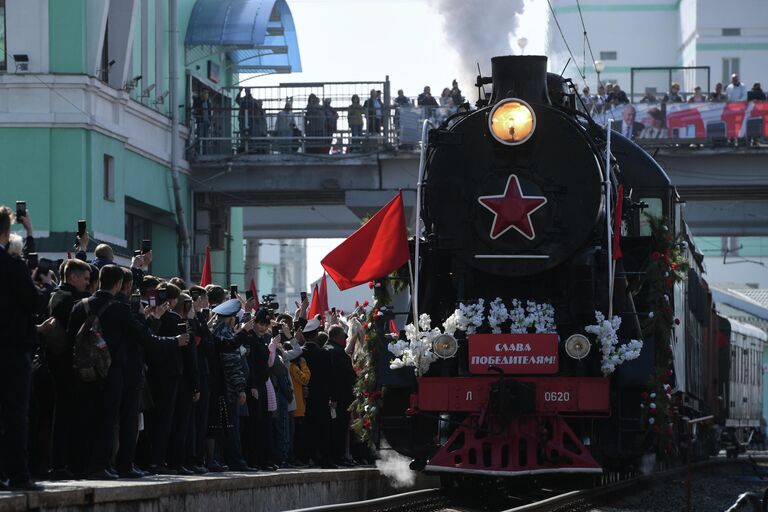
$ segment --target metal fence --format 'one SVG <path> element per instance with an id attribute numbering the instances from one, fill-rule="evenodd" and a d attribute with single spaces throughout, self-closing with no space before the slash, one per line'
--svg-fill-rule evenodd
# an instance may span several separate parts
<path id="1" fill-rule="evenodd" d="M 452 107 L 425 107 L 392 105 L 388 80 L 383 82 L 294 83 L 275 86 L 228 89 L 221 90 L 221 98 L 207 108 L 191 107 L 187 117 L 192 138 L 188 147 L 188 159 L 193 160 L 231 156 L 236 154 L 275 155 L 305 154 L 330 155 L 365 153 L 395 148 L 406 150 L 417 148 L 420 141 L 422 120 L 429 118 L 438 123 L 457 111 Z"/>

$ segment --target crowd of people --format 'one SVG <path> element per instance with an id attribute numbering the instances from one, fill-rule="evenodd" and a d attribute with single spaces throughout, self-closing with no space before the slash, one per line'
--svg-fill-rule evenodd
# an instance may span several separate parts
<path id="1" fill-rule="evenodd" d="M 304 110 L 295 111 L 293 97 L 286 98 L 282 109 L 275 114 L 268 113 L 261 99 L 254 98 L 251 88 L 241 88 L 235 98 L 237 123 L 237 151 L 264 154 L 274 151 L 281 153 L 295 153 L 301 150 L 306 153 L 325 154 L 342 151 L 339 142 L 344 138 L 339 131 L 340 110 L 333 106 L 330 96 L 322 99 L 313 93 L 309 94 Z M 385 121 L 385 110 L 391 107 L 395 128 L 399 127 L 400 109 L 414 107 L 422 107 L 428 110 L 439 107 L 455 108 L 464 105 L 466 101 L 458 86 L 458 82 L 454 79 L 451 88 L 444 88 L 439 98 L 432 97 L 430 86 L 425 86 L 415 103 L 400 89 L 390 105 L 386 106 L 381 90 L 372 89 L 368 97 L 362 100 L 358 94 L 350 96 L 350 104 L 341 110 L 345 111 L 349 133 L 346 137 L 346 152 L 361 151 L 366 140 L 381 135 Z M 195 121 L 196 148 L 200 154 L 207 154 L 212 144 L 212 126 L 226 124 L 218 117 L 231 115 L 229 109 L 217 109 L 211 100 L 208 89 L 202 89 L 192 102 L 192 116 Z M 334 147 L 334 137 L 338 143 Z"/>
<path id="2" fill-rule="evenodd" d="M 687 95 L 680 93 L 680 85 L 676 82 L 672 82 L 668 91 L 659 99 L 652 89 L 646 89 L 644 96 L 640 99 L 638 103 L 665 105 L 671 103 L 693 103 L 766 100 L 766 95 L 759 82 L 755 82 L 749 91 L 736 74 L 732 74 L 730 83 L 724 88 L 722 83 L 717 82 L 714 91 L 704 94 L 699 86 L 695 86 L 693 94 Z M 599 85 L 597 94 L 592 94 L 586 85 L 582 90 L 583 108 L 592 114 L 599 113 L 611 108 L 631 103 L 627 95 L 621 88 L 619 84 L 609 82 L 604 85 Z"/>
<path id="3" fill-rule="evenodd" d="M 333 314 L 307 319 L 308 302 L 304 296 L 291 313 L 279 313 L 277 304 L 269 300 L 259 305 L 258 298 L 213 284 L 201 287 L 177 278 L 165 279 L 149 274 L 153 256 L 149 240 L 136 250 L 129 266 L 117 265 L 112 247 L 99 243 L 89 259 L 90 240 L 87 231 L 78 236 L 74 255 L 55 264 L 37 257 L 29 212 L 0 208 L 0 490 L 38 490 L 34 479 L 98 479 L 140 478 L 149 474 L 201 474 L 228 471 L 266 471 L 312 465 L 327 468 L 372 462 L 372 454 L 350 435 L 350 412 L 356 375 L 350 357 L 355 343 L 347 344 L 349 323 Z M 11 231 L 14 220 L 24 225 L 25 239 Z"/>

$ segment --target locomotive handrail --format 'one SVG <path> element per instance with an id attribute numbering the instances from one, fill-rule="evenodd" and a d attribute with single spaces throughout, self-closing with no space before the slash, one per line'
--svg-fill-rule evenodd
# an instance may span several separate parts
<path id="1" fill-rule="evenodd" d="M 605 180 L 604 185 L 605 189 L 606 211 L 606 218 L 608 265 L 608 313 L 607 317 L 609 321 L 612 317 L 613 310 L 614 268 L 614 264 L 612 250 L 612 231 L 611 224 L 613 216 L 611 214 L 611 182 L 610 178 L 611 168 L 611 126 L 614 119 L 608 119 L 606 126 L 606 159 Z"/>
<path id="2" fill-rule="evenodd" d="M 424 119 L 422 126 L 422 131 L 418 177 L 416 187 L 416 210 L 414 232 L 414 236 L 415 248 L 413 269 L 409 268 L 412 273 L 412 280 L 413 288 L 412 293 L 413 315 L 413 323 L 417 326 L 419 315 L 418 316 L 419 272 L 420 236 L 421 191 L 423 184 L 423 179 L 426 161 L 427 135 L 427 128 L 430 126 L 434 127 L 434 123 L 429 119 Z"/>

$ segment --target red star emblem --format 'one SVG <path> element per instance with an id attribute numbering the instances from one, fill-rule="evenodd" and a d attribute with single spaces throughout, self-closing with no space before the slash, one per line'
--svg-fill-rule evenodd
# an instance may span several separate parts
<path id="1" fill-rule="evenodd" d="M 491 239 L 496 239 L 512 228 L 529 240 L 533 240 L 536 236 L 530 215 L 547 203 L 547 198 L 542 196 L 524 196 L 516 175 L 510 175 L 503 194 L 494 196 L 482 196 L 478 198 L 479 203 L 494 214 L 494 219 L 490 233 Z"/>

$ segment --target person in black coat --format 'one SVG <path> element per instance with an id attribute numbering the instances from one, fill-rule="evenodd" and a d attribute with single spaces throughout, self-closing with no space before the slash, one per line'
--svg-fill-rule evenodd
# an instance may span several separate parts
<path id="1" fill-rule="evenodd" d="M 272 315 L 267 309 L 262 308 L 255 312 L 253 319 L 253 330 L 241 333 L 243 344 L 249 348 L 248 356 L 249 374 L 248 379 L 250 391 L 248 399 L 249 418 L 248 427 L 244 437 L 247 442 L 244 451 L 249 464 L 267 471 L 277 470 L 277 467 L 272 459 L 271 448 L 272 443 L 271 422 L 271 416 L 268 410 L 267 389 L 267 382 L 270 377 L 268 345 L 271 339 L 270 327 L 272 320 Z"/>
<path id="2" fill-rule="evenodd" d="M 119 447 L 116 458 L 116 468 L 121 478 L 139 478 L 146 474 L 134 466 L 138 431 L 141 396 L 145 385 L 145 354 L 147 349 L 155 349 L 170 352 L 177 348 L 186 346 L 190 340 L 186 334 L 181 334 L 175 337 L 163 337 L 152 335 L 141 304 L 137 301 L 132 302 L 133 278 L 135 274 L 131 270 L 123 268 L 123 284 L 120 292 L 115 295 L 115 301 L 124 306 L 128 306 L 133 321 L 131 325 L 132 329 L 126 337 L 126 352 L 120 413 L 119 440 Z M 161 310 L 149 308 L 156 319 Z"/>
<path id="3" fill-rule="evenodd" d="M 70 479 L 74 477 L 69 469 L 71 460 L 76 457 L 74 435 L 77 422 L 77 379 L 73 367 L 73 339 L 65 335 L 74 304 L 91 295 L 87 290 L 90 282 L 90 266 L 81 260 L 72 259 L 63 262 L 62 283 L 54 290 L 49 302 L 49 315 L 55 319 L 56 325 L 54 329 L 57 337 L 63 334 L 63 344 L 54 341 L 54 334 L 51 335 L 46 346 L 46 355 L 55 390 L 55 410 L 52 447 L 52 479 Z"/>
<path id="4" fill-rule="evenodd" d="M 206 443 L 211 392 L 211 367 L 215 365 L 216 352 L 212 336 L 207 324 L 208 319 L 204 311 L 209 306 L 206 290 L 198 286 L 191 286 L 189 292 L 193 301 L 194 319 L 189 322 L 194 336 L 194 343 L 197 355 L 200 397 L 195 406 L 192 433 L 188 444 L 187 457 L 189 469 L 198 474 L 206 474 L 209 470 L 205 464 Z"/>
<path id="5" fill-rule="evenodd" d="M 330 404 L 332 396 L 333 370 L 330 353 L 318 345 L 318 335 L 320 324 L 317 319 L 310 319 L 303 330 L 304 339 L 303 356 L 310 370 L 312 377 L 308 385 L 309 395 L 306 401 L 306 442 L 307 450 L 313 460 L 314 464 L 329 469 L 338 467 L 331 461 L 330 444 L 330 435 L 331 413 Z"/>
<path id="6" fill-rule="evenodd" d="M 176 470 L 167 466 L 167 456 L 171 439 L 172 427 L 179 385 L 185 368 L 184 355 L 180 348 L 169 351 L 154 348 L 146 353 L 149 370 L 148 380 L 154 405 L 149 415 L 148 432 L 152 447 L 151 466 L 147 469 L 154 474 L 178 474 Z M 165 295 L 165 302 L 159 297 L 158 301 L 169 308 L 161 317 L 156 332 L 158 336 L 176 336 L 182 334 L 182 330 L 186 332 L 186 327 L 181 328 L 182 318 L 174 310 L 182 291 L 175 285 L 168 283 L 161 283 L 157 289 L 158 297 Z"/>
<path id="7" fill-rule="evenodd" d="M 36 329 L 34 315 L 37 309 L 38 294 L 25 262 L 19 258 L 9 255 L 6 251 L 10 238 L 10 227 L 14 217 L 11 209 L 0 205 L 0 425 L 0 448 L 2 455 L 0 469 L 9 480 L 9 487 L 14 490 L 38 490 L 42 488 L 31 481 L 28 464 L 28 415 L 29 405 L 32 349 L 36 339 Z M 0 491 L 6 486 L 0 484 Z M 45 324 L 50 328 L 51 322 Z"/>
<path id="8" fill-rule="evenodd" d="M 331 454 L 334 463 L 341 466 L 348 466 L 353 465 L 346 454 L 350 419 L 349 407 L 354 399 L 353 390 L 357 376 L 352 365 L 351 359 L 345 351 L 347 339 L 347 334 L 341 326 L 335 325 L 328 332 L 329 339 L 324 348 L 330 353 L 333 376 L 331 409 L 335 409 L 335 418 L 331 418 Z"/>

